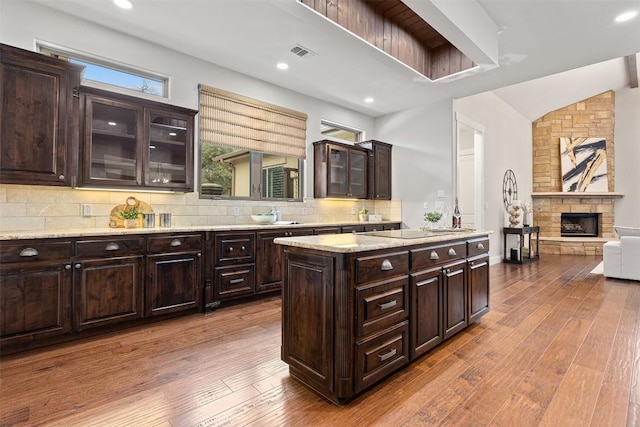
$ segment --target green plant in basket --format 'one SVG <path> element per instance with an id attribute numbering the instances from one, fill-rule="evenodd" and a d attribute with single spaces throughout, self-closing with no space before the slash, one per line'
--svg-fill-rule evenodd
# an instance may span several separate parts
<path id="1" fill-rule="evenodd" d="M 442 217 L 442 213 L 436 211 L 432 211 L 425 214 L 424 219 L 430 222 L 434 223 L 439 221 Z"/>
<path id="2" fill-rule="evenodd" d="M 137 220 L 140 214 L 140 211 L 136 208 L 134 207 L 121 211 L 121 216 L 126 220 Z"/>

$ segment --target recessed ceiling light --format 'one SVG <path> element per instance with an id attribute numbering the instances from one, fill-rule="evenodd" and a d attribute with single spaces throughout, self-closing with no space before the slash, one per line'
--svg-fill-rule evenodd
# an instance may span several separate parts
<path id="1" fill-rule="evenodd" d="M 638 16 L 639 12 L 638 10 L 631 10 L 633 11 L 628 11 L 620 14 L 615 18 L 615 22 L 620 23 L 628 21 Z"/>
<path id="2" fill-rule="evenodd" d="M 368 97 L 364 99 L 364 102 L 367 103 L 372 103 L 374 102 L 374 98 L 372 97 Z"/>
<path id="3" fill-rule="evenodd" d="M 289 68 L 289 65 L 287 63 L 281 62 L 277 64 L 277 68 L 281 70 L 285 70 Z"/>
<path id="4" fill-rule="evenodd" d="M 133 2 L 130 0 L 113 0 L 115 4 L 119 7 L 123 9 L 131 9 L 133 6 Z"/>

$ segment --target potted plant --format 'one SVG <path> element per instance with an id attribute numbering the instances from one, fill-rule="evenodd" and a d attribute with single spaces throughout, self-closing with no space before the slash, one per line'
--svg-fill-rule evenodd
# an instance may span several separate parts
<path id="1" fill-rule="evenodd" d="M 126 209 L 121 212 L 121 216 L 123 217 L 124 221 L 124 228 L 136 228 L 138 224 L 138 219 L 141 212 L 135 207 L 131 207 Z"/>
<path id="2" fill-rule="evenodd" d="M 368 209 L 367 209 L 363 207 L 359 212 L 359 219 L 361 222 L 365 222 L 368 221 Z"/>
<path id="3" fill-rule="evenodd" d="M 432 212 L 428 212 L 424 215 L 424 219 L 429 222 L 427 223 L 429 224 L 428 229 L 432 229 L 436 228 L 436 225 L 438 221 L 442 218 L 442 213 L 437 211 L 430 211 Z"/>

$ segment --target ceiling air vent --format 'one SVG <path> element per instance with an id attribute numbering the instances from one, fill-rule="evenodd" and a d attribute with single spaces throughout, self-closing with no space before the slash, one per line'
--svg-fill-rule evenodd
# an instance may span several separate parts
<path id="1" fill-rule="evenodd" d="M 290 51 L 291 52 L 297 56 L 302 58 L 306 58 L 314 56 L 316 56 L 316 54 L 307 48 L 298 44 L 291 48 Z"/>

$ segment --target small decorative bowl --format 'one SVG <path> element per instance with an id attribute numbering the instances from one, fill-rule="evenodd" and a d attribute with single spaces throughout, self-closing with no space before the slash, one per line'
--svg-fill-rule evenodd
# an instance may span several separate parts
<path id="1" fill-rule="evenodd" d="M 264 214 L 252 214 L 251 217 L 254 222 L 261 224 L 270 224 L 276 221 L 276 214 L 266 213 Z"/>

